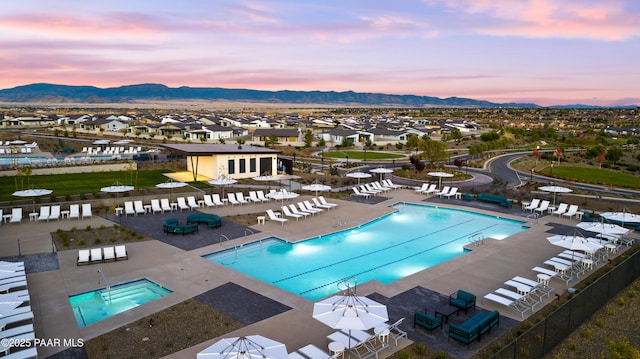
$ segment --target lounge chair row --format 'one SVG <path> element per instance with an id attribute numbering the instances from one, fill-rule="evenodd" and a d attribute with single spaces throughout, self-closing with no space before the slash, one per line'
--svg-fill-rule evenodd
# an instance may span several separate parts
<path id="1" fill-rule="evenodd" d="M 30 214 L 32 220 L 42 221 L 59 220 L 63 211 L 61 211 L 61 205 L 41 205 L 39 211 Z M 67 219 L 83 219 L 92 217 L 92 210 L 91 203 L 85 203 L 83 204 L 71 204 L 67 213 Z M 12 209 L 11 214 L 3 215 L 3 209 L 0 209 L 0 218 L 11 223 L 21 223 L 23 219 L 23 207 L 16 207 Z"/>
<path id="2" fill-rule="evenodd" d="M 26 278 L 24 262 L 12 262 L 0 261 L 0 268 L 2 268 L 2 272 L 0 272 L 0 292 L 13 302 L 21 302 L 18 306 L 4 311 L 0 317 L 0 336 L 3 340 L 0 344 L 0 351 L 6 355 L 2 358 L 32 358 L 37 356 L 37 351 L 34 346 L 35 335 L 33 321 L 34 316 L 30 304 L 30 297 L 28 289 L 26 286 Z"/>
<path id="3" fill-rule="evenodd" d="M 431 184 L 425 183 L 420 187 L 414 188 L 417 193 L 429 195 L 438 195 L 439 197 L 443 197 L 448 198 L 459 195 L 458 191 L 458 187 L 454 187 L 446 186 L 439 191 L 436 184 Z"/>
<path id="4" fill-rule="evenodd" d="M 284 225 L 289 219 L 284 217 L 294 218 L 297 220 L 323 212 L 325 210 L 329 210 L 338 206 L 338 204 L 327 202 L 326 199 L 322 196 L 312 198 L 313 204 L 308 200 L 298 202 L 296 208 L 296 204 L 285 205 L 281 206 L 281 212 L 276 213 L 272 209 L 268 209 L 266 212 L 268 218 L 272 221 L 279 222 Z"/>
<path id="5" fill-rule="evenodd" d="M 82 249 L 78 251 L 77 264 L 78 266 L 87 264 L 102 263 L 112 261 L 128 260 L 128 256 L 127 251 L 125 245 L 119 245 L 115 246 L 87 249 Z"/>
<path id="6" fill-rule="evenodd" d="M 537 281 L 520 276 L 516 276 L 504 283 L 508 288 L 498 288 L 492 293 L 487 294 L 484 298 L 494 302 L 511 308 L 521 314 L 522 318 L 528 312 L 532 313 L 536 310 L 536 306 L 541 306 L 544 297 L 549 297 L 554 288 L 548 286 L 548 279 Z"/>
<path id="7" fill-rule="evenodd" d="M 578 217 L 581 213 L 578 205 L 570 205 L 566 203 L 560 203 L 557 208 L 550 207 L 550 201 L 535 198 L 529 203 L 524 202 L 522 206 L 523 210 L 528 210 L 534 212 L 540 213 L 540 215 L 544 214 L 545 212 L 549 212 L 550 214 L 568 218 Z"/>

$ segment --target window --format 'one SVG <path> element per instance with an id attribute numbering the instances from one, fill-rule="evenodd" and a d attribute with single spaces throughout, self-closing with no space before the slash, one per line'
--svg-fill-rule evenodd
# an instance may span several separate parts
<path id="1" fill-rule="evenodd" d="M 256 172 L 256 159 L 254 158 L 250 158 L 250 167 L 249 172 L 252 173 Z"/>
<path id="2" fill-rule="evenodd" d="M 245 173 L 246 171 L 246 160 L 244 159 L 240 159 L 239 162 L 239 173 Z"/>
<path id="3" fill-rule="evenodd" d="M 234 174 L 235 172 L 235 160 L 233 159 L 229 159 L 228 162 L 228 174 Z"/>

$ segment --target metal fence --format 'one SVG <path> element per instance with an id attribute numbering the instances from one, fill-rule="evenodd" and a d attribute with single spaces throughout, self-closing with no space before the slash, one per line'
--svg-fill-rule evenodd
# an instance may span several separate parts
<path id="1" fill-rule="evenodd" d="M 640 251 L 637 252 L 589 285 L 549 315 L 522 334 L 491 357 L 492 359 L 515 358 L 541 358 L 549 353 L 593 314 L 640 276 Z"/>

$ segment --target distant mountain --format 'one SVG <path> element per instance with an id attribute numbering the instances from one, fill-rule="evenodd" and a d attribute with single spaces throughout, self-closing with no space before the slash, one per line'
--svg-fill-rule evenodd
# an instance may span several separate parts
<path id="1" fill-rule="evenodd" d="M 109 88 L 101 88 L 90 86 L 72 86 L 40 83 L 0 90 L 0 101 L 9 102 L 35 102 L 58 103 L 74 102 L 89 103 L 112 103 L 149 100 L 222 100 L 244 102 L 259 102 L 299 104 L 317 104 L 379 106 L 423 107 L 439 107 L 492 108 L 500 107 L 521 108 L 540 107 L 536 104 L 522 103 L 496 103 L 459 97 L 441 98 L 425 96 L 370 93 L 322 91 L 267 91 L 244 89 L 186 87 L 171 88 L 161 84 L 140 84 Z"/>

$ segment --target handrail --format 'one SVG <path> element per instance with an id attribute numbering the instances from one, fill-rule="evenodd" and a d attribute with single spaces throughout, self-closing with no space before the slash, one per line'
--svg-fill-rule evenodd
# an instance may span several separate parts
<path id="1" fill-rule="evenodd" d="M 472 234 L 468 237 L 470 243 L 476 246 L 482 245 L 485 237 L 483 233 L 484 232 L 477 232 Z"/>
<path id="2" fill-rule="evenodd" d="M 219 244 L 222 245 L 222 237 L 224 237 L 228 242 L 229 240 L 229 239 L 226 235 L 222 234 L 220 234 L 219 240 Z"/>
<path id="3" fill-rule="evenodd" d="M 531 222 L 532 224 L 536 224 L 538 223 L 539 215 L 538 213 L 533 213 L 527 216 L 527 220 Z"/>
<path id="4" fill-rule="evenodd" d="M 251 230 L 252 229 L 246 228 L 244 230 L 244 235 L 245 239 L 247 236 L 247 232 L 248 232 L 252 235 L 256 234 Z"/>
<path id="5" fill-rule="evenodd" d="M 101 269 L 98 269 L 97 271 L 101 276 L 103 280 L 107 285 L 108 296 L 109 298 L 109 303 L 111 303 L 111 297 L 110 284 L 108 280 L 106 278 L 104 274 Z"/>

